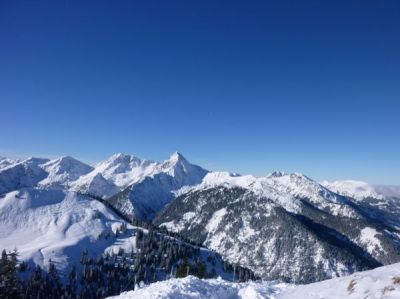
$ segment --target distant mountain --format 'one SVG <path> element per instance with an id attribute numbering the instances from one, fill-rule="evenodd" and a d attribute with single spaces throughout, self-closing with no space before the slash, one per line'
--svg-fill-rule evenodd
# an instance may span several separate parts
<path id="1" fill-rule="evenodd" d="M 331 182 L 325 181 L 321 182 L 322 185 L 339 194 L 349 197 L 358 207 L 362 209 L 372 217 L 389 225 L 396 228 L 400 228 L 400 186 L 375 185 L 360 181 L 348 180 L 343 181 L 337 181 Z"/>
<path id="2" fill-rule="evenodd" d="M 382 264 L 387 264 L 400 261 L 400 231 L 372 217 L 347 197 L 341 196 L 327 189 L 318 183 L 299 173 L 287 174 L 278 172 L 262 178 L 232 175 L 228 173 L 209 173 L 200 185 L 180 190 L 180 195 L 164 208 L 154 220 L 155 224 L 179 233 L 220 253 L 229 261 L 248 267 L 264 279 L 281 279 L 298 283 L 312 282 L 376 267 Z"/>
<path id="3" fill-rule="evenodd" d="M 4 168 L 17 163 L 21 161 L 18 159 L 13 159 L 2 157 L 0 155 L 0 171 L 3 167 Z"/>
<path id="4" fill-rule="evenodd" d="M 174 196 L 174 192 L 185 186 L 189 186 L 201 183 L 202 179 L 209 172 L 201 167 L 191 164 L 179 153 L 173 153 L 169 159 L 155 166 L 151 173 L 131 185 L 121 192 L 107 199 L 108 202 L 126 216 L 130 218 L 136 218 L 140 220 L 151 220 L 159 210 L 163 208 Z"/>
<path id="5" fill-rule="evenodd" d="M 39 182 L 40 186 L 45 188 L 54 187 L 68 187 L 70 183 L 77 180 L 77 179 L 93 170 L 93 167 L 90 166 L 71 157 L 67 156 L 63 156 L 63 157 L 49 161 L 39 166 L 48 173 L 47 177 L 43 180 Z"/>
<path id="6" fill-rule="evenodd" d="M 86 183 L 100 174 L 104 178 L 120 190 L 122 190 L 135 183 L 154 172 L 159 163 L 143 159 L 141 159 L 131 155 L 119 153 L 111 156 L 111 157 L 97 164 L 92 171 L 80 179 Z"/>
<path id="7" fill-rule="evenodd" d="M 339 194 L 353 198 L 357 200 L 363 200 L 369 198 L 373 198 L 379 200 L 391 198 L 400 198 L 400 186 L 379 185 L 371 184 L 362 181 L 348 180 L 344 180 L 342 181 L 331 181 L 333 182 L 324 181 L 320 184 L 331 190 Z"/>
<path id="8" fill-rule="evenodd" d="M 373 185 L 367 183 L 362 181 L 348 180 L 342 181 L 335 181 L 331 182 L 327 181 L 322 181 L 321 184 L 332 191 L 345 196 L 351 197 L 357 200 L 362 200 L 369 197 L 379 199 L 383 199 L 384 195 L 378 192 Z"/>
<path id="9" fill-rule="evenodd" d="M 6 193 L 15 190 L 28 187 L 32 187 L 36 186 L 39 182 L 47 177 L 48 173 L 39 166 L 49 161 L 48 159 L 33 158 L 29 158 L 22 161 L 17 161 L 13 162 L 6 166 L 0 169 L 0 194 Z"/>
<path id="10" fill-rule="evenodd" d="M 81 162 L 71 157 L 67 156 L 52 160 L 39 158 L 30 158 L 21 161 L 17 160 L 12 162 L 9 160 L 1 160 L 6 161 L 9 165 L 0 169 L 0 194 L 23 188 L 36 187 L 44 189 L 55 188 L 68 189 L 70 183 L 76 180 L 93 169 L 92 167 Z"/>
<path id="11" fill-rule="evenodd" d="M 101 197 L 105 199 L 110 198 L 108 202 L 128 217 L 142 219 L 151 219 L 157 211 L 163 207 L 174 196 L 172 192 L 176 191 L 182 187 L 198 184 L 208 171 L 189 163 L 181 154 L 176 152 L 167 160 L 161 163 L 138 158 L 127 154 L 116 154 L 92 167 L 71 157 L 66 156 L 52 160 L 35 158 L 30 158 L 22 161 L 3 158 L 0 158 L 0 194 L 24 188 L 57 189 L 67 190 Z"/>

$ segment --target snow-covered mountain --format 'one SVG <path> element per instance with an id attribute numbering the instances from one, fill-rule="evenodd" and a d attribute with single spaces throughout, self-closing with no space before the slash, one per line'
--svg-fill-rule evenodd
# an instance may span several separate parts
<path id="1" fill-rule="evenodd" d="M 4 167 L 0 168 L 0 194 L 23 188 L 34 187 L 45 189 L 57 188 L 62 189 L 67 189 L 72 182 L 78 179 L 83 175 L 93 170 L 93 168 L 71 157 L 65 156 L 53 160 L 38 158 L 29 158 L 21 161 L 17 160 L 13 161 L 8 159 L 3 159 L 2 162 L 7 161 L 8 165 Z"/>
<path id="2" fill-rule="evenodd" d="M 310 282 L 348 274 L 386 264 L 400 261 L 400 231 L 386 225 L 359 208 L 351 199 L 334 193 L 318 183 L 299 173 L 288 174 L 276 173 L 261 178 L 233 175 L 226 173 L 209 173 L 200 184 L 193 187 L 186 187 L 178 192 L 179 196 L 163 209 L 155 219 L 154 223 L 181 234 L 195 241 L 200 242 L 220 253 L 229 261 L 248 267 L 264 279 L 282 279 L 294 282 Z"/>
<path id="3" fill-rule="evenodd" d="M 188 162 L 181 154 L 177 152 L 171 155 L 169 159 L 155 166 L 152 172 L 127 188 L 121 192 L 106 200 L 114 207 L 126 216 L 130 218 L 134 217 L 141 220 L 146 220 L 154 218 L 155 214 L 165 206 L 174 196 L 174 192 L 185 186 L 189 186 L 199 184 L 208 172 L 202 168 Z"/>
<path id="4" fill-rule="evenodd" d="M 88 173 L 94 169 L 92 167 L 73 158 L 68 156 L 64 156 L 50 161 L 39 166 L 48 173 L 47 177 L 43 180 L 39 182 L 39 185 L 44 188 L 55 187 L 66 187 L 74 181 L 78 180 L 82 176 Z"/>
<path id="5" fill-rule="evenodd" d="M 325 187 L 337 193 L 348 197 L 361 208 L 375 218 L 385 222 L 388 225 L 400 228 L 400 186 L 375 185 L 360 181 L 348 180 L 344 181 L 336 181 L 332 182 L 324 181 L 320 183 L 325 186 Z"/>
<path id="6" fill-rule="evenodd" d="M 373 270 L 361 272 L 345 277 L 332 279 L 321 282 L 305 285 L 298 286 L 276 282 L 259 282 L 237 283 L 229 282 L 219 279 L 203 280 L 192 276 L 180 279 L 173 279 L 161 282 L 155 283 L 134 291 L 126 292 L 111 298 L 128 299 L 152 299 L 187 298 L 200 299 L 204 298 L 217 299 L 223 298 L 248 299 L 322 299 L 340 299 L 345 298 L 364 299 L 369 298 L 392 299 L 396 299 L 400 298 L 400 263 L 388 266 L 380 267 Z"/>
<path id="7" fill-rule="evenodd" d="M 375 186 L 362 181 L 348 180 L 341 181 L 331 181 L 333 182 L 326 181 L 322 181 L 321 184 L 327 188 L 339 194 L 346 196 L 351 197 L 358 200 L 362 200 L 366 198 L 370 198 L 383 199 L 384 195 L 376 190 Z"/>
<path id="8" fill-rule="evenodd" d="M 143 159 L 127 154 L 118 153 L 103 161 L 97 164 L 91 172 L 81 178 L 82 184 L 84 185 L 90 182 L 90 180 L 98 180 L 99 176 L 100 175 L 111 184 L 121 190 L 139 181 L 144 177 L 153 173 L 159 164 L 159 163 Z M 79 181 L 74 185 L 79 186 Z"/>
<path id="9" fill-rule="evenodd" d="M 182 187 L 198 184 L 208 171 L 190 163 L 178 152 L 171 154 L 169 159 L 163 162 L 154 162 L 126 154 L 116 154 L 92 167 L 71 157 L 66 156 L 52 160 L 36 158 L 29 158 L 22 161 L 4 158 L 0 158 L 0 194 L 29 187 L 44 189 L 59 189 L 97 196 L 105 199 L 115 195 L 109 202 L 124 214 L 130 217 L 133 216 L 143 219 L 151 218 L 160 209 L 174 196 L 172 192 L 176 191 Z"/>
<path id="10" fill-rule="evenodd" d="M 96 196 L 103 198 L 107 198 L 121 191 L 117 186 L 110 181 L 105 179 L 101 173 L 98 173 L 94 175 L 85 175 L 81 177 L 77 180 L 69 184 L 69 190 L 84 194 L 88 194 Z"/>
<path id="11" fill-rule="evenodd" d="M 160 208 L 164 205 L 166 197 L 170 198 L 170 194 L 165 193 L 181 188 L 183 184 L 190 184 L 201 181 L 203 171 L 200 167 L 192 165 L 179 154 L 174 153 L 168 161 L 160 163 L 144 160 L 126 154 L 118 154 L 92 167 L 71 157 L 63 157 L 52 160 L 36 158 L 29 158 L 22 161 L 2 158 L 0 173 L 0 250 L 4 248 L 11 250 L 17 247 L 22 259 L 31 261 L 43 267 L 50 259 L 61 269 L 77 263 L 82 250 L 88 248 L 92 255 L 97 255 L 118 244 L 118 248 L 131 249 L 132 241 L 129 235 L 124 239 L 104 239 L 103 236 L 114 235 L 116 231 L 125 221 L 97 200 L 92 199 L 91 195 L 106 198 L 119 192 L 124 188 L 137 184 L 142 196 L 137 201 L 147 202 L 149 206 Z M 165 196 L 160 199 L 154 195 L 159 194 Z M 145 190 L 147 185 L 151 190 Z M 130 227 L 129 232 L 134 232 Z"/>
<path id="12" fill-rule="evenodd" d="M 21 161 L 18 159 L 12 159 L 0 156 L 0 169 L 4 168 L 17 163 Z"/>
<path id="13" fill-rule="evenodd" d="M 7 166 L 0 169 L 0 194 L 2 194 L 15 190 L 28 187 L 32 187 L 37 186 L 38 183 L 47 177 L 48 173 L 39 166 L 49 161 L 48 159 L 34 158 L 29 158 L 22 161 L 15 161 L 18 163 L 11 163 Z"/>

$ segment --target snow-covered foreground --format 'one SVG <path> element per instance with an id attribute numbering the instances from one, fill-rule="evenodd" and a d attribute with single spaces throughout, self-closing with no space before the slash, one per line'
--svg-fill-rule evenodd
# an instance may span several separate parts
<path id="1" fill-rule="evenodd" d="M 153 299 L 172 298 L 176 299 L 185 298 L 208 298 L 212 299 L 255 298 L 271 298 L 287 289 L 292 288 L 292 286 L 288 284 L 273 282 L 267 282 L 259 283 L 255 282 L 243 283 L 236 283 L 228 282 L 219 278 L 217 279 L 201 279 L 191 276 L 179 279 L 172 279 L 151 284 L 135 291 L 126 292 L 111 298 L 130 299 Z"/>
<path id="2" fill-rule="evenodd" d="M 316 283 L 305 285 L 293 285 L 276 282 L 265 282 L 233 283 L 218 279 L 202 280 L 191 276 L 181 279 L 173 279 L 166 281 L 155 283 L 133 291 L 123 293 L 113 298 L 128 299 L 154 299 L 171 298 L 176 299 L 187 298 L 246 299 L 272 298 L 277 299 L 336 299 L 345 298 L 376 299 L 380 298 L 391 299 L 400 298 L 400 263 L 378 268 L 368 271 L 356 273 L 350 276 L 332 279 Z"/>
<path id="3" fill-rule="evenodd" d="M 380 267 L 373 270 L 355 273 L 355 274 L 345 277 L 337 278 L 311 284 L 299 286 L 284 292 L 276 298 L 288 299 L 293 298 L 337 299 L 344 298 L 376 299 L 380 298 L 391 299 L 400 298 L 400 262 L 392 265 Z"/>

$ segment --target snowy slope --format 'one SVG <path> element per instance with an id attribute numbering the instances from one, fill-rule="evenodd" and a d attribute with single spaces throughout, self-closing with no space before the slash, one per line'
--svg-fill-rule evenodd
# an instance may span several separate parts
<path id="1" fill-rule="evenodd" d="M 72 192 L 57 190 L 44 190 L 28 188 L 18 191 L 13 191 L 4 195 L 0 196 L 0 248 L 11 250 L 17 248 L 21 259 L 32 261 L 42 266 L 50 259 L 55 262 L 59 269 L 65 269 L 73 264 L 78 264 L 82 249 L 88 248 L 91 254 L 99 254 L 117 242 L 121 244 L 130 242 L 129 238 L 118 240 L 114 238 L 104 239 L 99 236 L 113 235 L 117 227 L 121 226 L 125 222 L 109 210 L 100 202 Z"/>
<path id="2" fill-rule="evenodd" d="M 97 174 L 93 176 L 89 175 L 85 175 L 80 178 L 76 182 L 71 182 L 69 188 L 71 191 L 75 191 L 80 193 L 94 195 L 102 198 L 106 198 L 111 196 L 119 192 L 121 190 L 111 182 L 107 180 L 99 173 Z"/>
<path id="3" fill-rule="evenodd" d="M 400 298 L 400 263 L 388 266 L 382 267 L 369 271 L 359 272 L 347 277 L 333 279 L 307 285 L 294 285 L 284 284 L 277 282 L 260 282 L 238 283 L 227 282 L 219 279 L 202 280 L 194 277 L 188 277 L 181 279 L 173 279 L 166 281 L 155 283 L 134 291 L 127 292 L 112 298 L 131 299 L 141 299 L 194 298 L 229 299 L 262 299 L 340 299 L 344 298 L 365 299 L 369 298 L 374 299 L 396 299 Z"/>
<path id="4" fill-rule="evenodd" d="M 318 299 L 322 298 L 329 299 L 354 298 L 361 299 L 367 298 L 386 299 L 395 299 L 400 298 L 400 263 L 382 267 L 370 271 L 360 272 L 354 274 L 350 276 L 328 280 L 322 282 L 296 287 L 283 292 L 276 297 L 280 299 L 303 298 Z"/>

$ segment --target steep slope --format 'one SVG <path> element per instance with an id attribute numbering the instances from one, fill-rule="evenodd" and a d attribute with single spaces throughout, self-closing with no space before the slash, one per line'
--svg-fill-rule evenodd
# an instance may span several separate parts
<path id="1" fill-rule="evenodd" d="M 189 163 L 180 153 L 174 153 L 168 160 L 156 166 L 152 173 L 109 199 L 106 200 L 114 207 L 129 218 L 136 218 L 142 220 L 148 220 L 153 218 L 157 212 L 167 204 L 174 196 L 173 192 L 185 186 L 199 184 L 208 172 L 200 167 Z"/>
<path id="2" fill-rule="evenodd" d="M 395 265 L 385 266 L 369 271 L 359 272 L 347 277 L 331 279 L 321 282 L 299 286 L 284 284 L 277 282 L 259 282 L 237 283 L 227 282 L 219 279 L 203 280 L 191 276 L 181 279 L 173 279 L 149 285 L 137 290 L 123 293 L 111 298 L 130 299 L 156 299 L 179 298 L 209 298 L 214 299 L 227 298 L 248 299 L 252 298 L 257 299 L 302 299 L 306 298 L 313 299 L 339 299 L 346 298 L 363 299 L 370 298 L 393 299 L 400 298 L 400 264 L 393 264 Z"/>
<path id="3" fill-rule="evenodd" d="M 248 267 L 265 279 L 282 279 L 294 282 L 310 282 L 348 274 L 358 270 L 373 268 L 379 265 L 400 261 L 399 238 L 398 231 L 388 231 L 388 228 L 365 215 L 347 198 L 335 194 L 301 174 L 289 174 L 275 173 L 264 178 L 244 177 L 231 175 L 224 173 L 211 173 L 206 176 L 200 185 L 179 191 L 180 195 L 161 211 L 154 221 L 155 224 L 180 233 L 219 252 L 229 261 Z"/>
<path id="4" fill-rule="evenodd" d="M 48 159 L 32 158 L 27 159 L 17 163 L 12 163 L 4 168 L 0 169 L 0 194 L 2 194 L 15 190 L 23 188 L 36 186 L 39 182 L 47 177 L 47 172 L 42 169 L 40 165 L 48 162 Z"/>
<path id="5" fill-rule="evenodd" d="M 75 191 L 83 194 L 87 194 L 97 196 L 102 198 L 106 198 L 111 196 L 119 192 L 121 190 L 111 182 L 107 180 L 99 173 L 98 173 L 93 176 L 91 175 L 86 175 L 71 183 L 69 188 L 71 191 Z"/>

